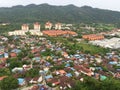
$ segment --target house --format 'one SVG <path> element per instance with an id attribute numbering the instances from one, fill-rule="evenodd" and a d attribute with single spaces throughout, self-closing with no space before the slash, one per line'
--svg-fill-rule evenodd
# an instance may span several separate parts
<path id="1" fill-rule="evenodd" d="M 48 80 L 53 78 L 53 76 L 52 75 L 48 75 L 44 77 L 46 78 L 44 79 Z"/>
<path id="2" fill-rule="evenodd" d="M 72 74 L 70 73 L 68 73 L 64 76 L 71 77 L 72 77 Z"/>
<path id="3" fill-rule="evenodd" d="M 52 86 L 54 86 L 59 85 L 60 81 L 56 78 L 53 78 L 47 82 L 52 84 Z"/>
<path id="4" fill-rule="evenodd" d="M 9 57 L 9 54 L 8 53 L 4 53 L 4 57 L 7 58 Z"/>
<path id="5" fill-rule="evenodd" d="M 24 69 L 21 67 L 16 67 L 12 69 L 12 72 L 23 72 Z"/>
<path id="6" fill-rule="evenodd" d="M 31 69 L 32 67 L 32 65 L 23 65 L 23 69 L 26 71 Z"/>
<path id="7" fill-rule="evenodd" d="M 106 79 L 107 79 L 107 77 L 103 75 L 100 75 L 100 80 L 102 81 Z"/>
<path id="8" fill-rule="evenodd" d="M 17 57 L 17 54 L 13 52 L 10 53 L 10 57 L 14 58 L 12 57 Z"/>
<path id="9" fill-rule="evenodd" d="M 18 78 L 17 81 L 18 79 L 18 84 L 21 86 L 25 85 L 25 79 L 23 78 Z"/>
<path id="10" fill-rule="evenodd" d="M 116 78 L 120 78 L 120 73 L 118 72 L 114 74 L 115 79 Z"/>
<path id="11" fill-rule="evenodd" d="M 62 55 L 67 58 L 68 56 L 67 52 L 62 52 Z"/>
<path id="12" fill-rule="evenodd" d="M 6 60 L 8 59 L 4 58 L 0 58 L 0 65 L 2 63 L 6 63 Z"/>
<path id="13" fill-rule="evenodd" d="M 4 46 L 0 46 L 0 52 L 4 52 L 5 49 Z"/>
<path id="14" fill-rule="evenodd" d="M 75 84 L 75 81 L 66 76 L 61 76 L 60 78 L 59 76 L 60 85 L 59 83 L 60 89 L 60 90 L 64 90 L 68 88 L 72 88 Z"/>
<path id="15" fill-rule="evenodd" d="M 63 70 L 58 70 L 57 72 L 56 70 L 56 75 L 65 75 L 67 73 Z"/>
<path id="16" fill-rule="evenodd" d="M 28 90 L 39 90 L 39 86 L 38 85 L 34 85 L 31 89 Z M 40 88 L 40 90 L 41 90 L 41 89 Z M 44 89 L 43 88 L 43 90 L 44 90 Z"/>
<path id="17" fill-rule="evenodd" d="M 40 57 L 36 57 L 32 58 L 32 60 L 36 62 L 40 62 Z"/>
<path id="18" fill-rule="evenodd" d="M 42 76 L 38 77 L 35 77 L 29 82 L 32 83 L 36 84 L 41 82 L 42 80 Z"/>
<path id="19" fill-rule="evenodd" d="M 5 68 L 6 66 L 6 64 L 5 63 L 1 63 L 0 66 L 0 68 Z"/>
<path id="20" fill-rule="evenodd" d="M 26 77 L 25 80 L 26 84 L 29 84 L 32 79 L 31 77 Z"/>
<path id="21" fill-rule="evenodd" d="M 21 50 L 19 49 L 14 49 L 10 52 L 13 52 L 17 54 L 21 52 Z"/>
<path id="22" fill-rule="evenodd" d="M 91 71 L 91 69 L 87 68 L 82 65 L 75 65 L 74 68 L 78 71 L 86 75 L 90 76 L 94 75 L 94 72 Z"/>

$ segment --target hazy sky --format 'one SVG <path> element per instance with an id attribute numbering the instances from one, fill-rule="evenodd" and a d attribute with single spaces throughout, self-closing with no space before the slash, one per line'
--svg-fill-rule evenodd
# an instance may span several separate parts
<path id="1" fill-rule="evenodd" d="M 113 10 L 120 11 L 120 0 L 0 0 L 0 7 L 9 7 L 17 5 L 23 5 L 34 4 L 38 4 L 47 3 L 53 5 L 62 5 L 73 4 L 77 6 L 81 6 L 86 5 L 91 6 L 96 8 L 107 9 Z"/>

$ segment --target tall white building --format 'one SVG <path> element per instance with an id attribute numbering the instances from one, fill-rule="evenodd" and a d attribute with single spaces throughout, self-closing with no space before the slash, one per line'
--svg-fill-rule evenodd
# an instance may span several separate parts
<path id="1" fill-rule="evenodd" d="M 21 27 L 22 30 L 29 30 L 29 28 L 28 24 L 23 24 Z"/>
<path id="2" fill-rule="evenodd" d="M 51 30 L 52 26 L 52 23 L 48 21 L 47 23 L 46 21 L 45 28 L 46 29 L 47 29 Z"/>
<path id="3" fill-rule="evenodd" d="M 62 26 L 62 24 L 60 23 L 56 23 L 55 26 L 56 31 L 57 30 L 61 30 Z"/>
<path id="4" fill-rule="evenodd" d="M 34 24 L 34 30 L 40 30 L 41 27 L 39 23 L 37 22 L 35 23 Z"/>
<path id="5" fill-rule="evenodd" d="M 33 35 L 39 35 L 39 36 L 43 35 L 41 31 L 40 30 L 40 25 L 37 21 L 37 23 L 34 23 L 34 29 L 29 29 L 29 25 L 28 24 L 24 24 L 21 26 L 21 30 L 17 30 L 10 32 L 7 33 L 10 35 L 26 35 L 26 32 L 30 32 L 32 36 Z"/>

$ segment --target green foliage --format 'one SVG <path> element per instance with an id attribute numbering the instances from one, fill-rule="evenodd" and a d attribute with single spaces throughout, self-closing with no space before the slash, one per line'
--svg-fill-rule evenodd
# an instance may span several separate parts
<path id="1" fill-rule="evenodd" d="M 10 70 L 7 68 L 1 68 L 0 71 L 0 76 L 7 76 L 11 74 Z"/>
<path id="2" fill-rule="evenodd" d="M 20 25 L 22 24 L 19 23 L 15 24 L 17 23 L 13 23 L 5 26 L 1 25 L 0 26 L 0 34 L 4 33 L 5 32 L 16 30 L 20 29 Z"/>
<path id="3" fill-rule="evenodd" d="M 51 71 L 64 69 L 65 68 L 65 64 L 61 64 L 63 65 L 56 65 L 50 68 Z"/>
<path id="4" fill-rule="evenodd" d="M 97 22 L 110 23 L 119 22 L 120 14 L 119 12 L 111 11 L 107 10 L 103 10 L 90 7 L 86 6 L 82 7 L 77 7 L 73 5 L 61 6 L 51 6 L 47 4 L 35 5 L 31 4 L 33 5 L 21 6 L 16 6 L 9 8 L 0 8 L 0 22 L 19 22 L 26 23 L 30 22 L 32 23 L 37 21 L 40 22 L 45 22 L 49 20 L 54 22 L 58 22 L 58 21 L 60 22 L 71 23 L 90 22 L 88 23 L 93 22 Z"/>
<path id="5" fill-rule="evenodd" d="M 16 78 L 10 77 L 8 77 L 4 79 L 0 82 L 0 86 L 1 90 L 12 90 L 18 88 L 18 80 Z"/>
<path id="6" fill-rule="evenodd" d="M 38 76 L 39 76 L 39 70 L 37 69 L 31 69 L 28 71 L 27 72 L 25 75 L 27 77 L 33 77 L 31 78 Z"/>
<path id="7" fill-rule="evenodd" d="M 71 89 L 67 89 L 70 90 L 120 90 L 120 84 L 119 80 L 118 80 L 111 78 L 105 80 L 100 82 L 100 81 L 97 80 L 91 77 L 86 77 L 84 80 L 84 82 L 76 81 L 76 82 L 75 86 Z"/>
<path id="8" fill-rule="evenodd" d="M 29 32 L 24 33 L 29 36 L 30 34 L 31 36 L 31 32 L 27 31 Z"/>
<path id="9" fill-rule="evenodd" d="M 22 62 L 18 61 L 12 61 L 11 63 L 10 61 L 10 65 L 9 68 L 12 69 L 16 67 L 22 67 Z"/>
<path id="10" fill-rule="evenodd" d="M 47 48 L 44 52 L 41 52 L 41 55 L 44 56 L 51 56 L 54 52 Z"/>

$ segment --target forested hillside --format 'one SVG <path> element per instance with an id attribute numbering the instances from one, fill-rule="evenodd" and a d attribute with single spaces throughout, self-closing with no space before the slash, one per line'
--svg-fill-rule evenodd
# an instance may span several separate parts
<path id="1" fill-rule="evenodd" d="M 54 22 L 59 22 L 72 23 L 89 22 L 112 23 L 118 23 L 120 20 L 120 12 L 112 11 L 108 10 L 104 10 L 90 7 L 89 6 L 77 7 L 73 5 L 61 6 L 52 6 L 47 4 L 43 4 L 39 5 L 29 4 L 31 5 L 23 6 L 16 6 L 9 8 L 0 8 L 0 22 L 14 22 L 21 23 L 34 22 L 36 21 L 41 22 L 45 22 L 49 20 L 49 21 Z"/>

